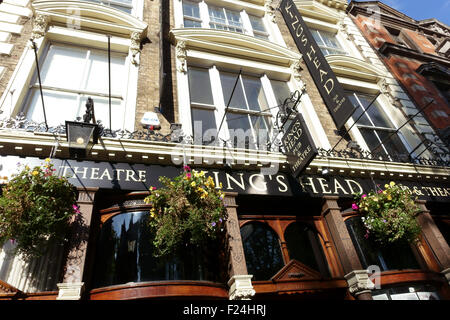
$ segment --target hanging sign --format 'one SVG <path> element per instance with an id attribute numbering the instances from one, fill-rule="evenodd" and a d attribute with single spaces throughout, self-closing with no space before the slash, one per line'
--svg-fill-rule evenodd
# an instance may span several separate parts
<path id="1" fill-rule="evenodd" d="M 304 170 L 315 157 L 318 153 L 305 122 L 301 114 L 298 113 L 287 130 L 282 139 L 282 141 L 284 148 L 284 152 L 290 165 L 292 175 L 296 178 L 298 178 Z"/>
<path id="2" fill-rule="evenodd" d="M 346 96 L 343 89 L 316 42 L 292 0 L 282 0 L 280 6 L 283 17 L 292 36 L 299 50 L 302 54 L 307 67 L 327 107 L 339 131 L 342 128 L 353 113 L 355 108 Z"/>

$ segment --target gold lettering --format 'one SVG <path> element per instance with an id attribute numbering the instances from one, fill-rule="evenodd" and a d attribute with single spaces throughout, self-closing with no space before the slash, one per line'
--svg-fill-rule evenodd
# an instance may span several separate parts
<path id="1" fill-rule="evenodd" d="M 342 190 L 344 194 L 348 194 L 348 193 L 342 186 L 339 182 L 338 179 L 335 179 L 334 184 L 334 193 L 337 193 L 338 195 L 337 189 L 341 189 Z"/>
<path id="2" fill-rule="evenodd" d="M 331 193 L 331 190 L 326 190 L 324 189 L 329 187 L 328 184 L 324 184 L 323 180 L 324 181 L 326 182 L 327 181 L 323 178 L 317 178 L 317 179 L 319 182 L 321 186 L 323 194 L 324 193 Z"/>
<path id="3" fill-rule="evenodd" d="M 315 55 L 316 52 L 312 45 L 310 47 L 310 50 L 311 48 L 310 52 L 307 53 L 307 55 L 310 61 L 312 61 L 312 57 L 311 55 L 312 51 Z"/>
<path id="4" fill-rule="evenodd" d="M 333 79 L 329 79 L 325 82 L 324 87 L 328 94 L 330 94 L 334 87 L 334 81 Z M 327 87 L 327 84 L 331 84 L 331 87 Z"/>
<path id="5" fill-rule="evenodd" d="M 301 180 L 300 179 L 300 183 L 305 190 L 305 185 L 307 185 L 311 186 L 313 193 L 316 194 L 319 192 L 317 191 L 313 182 L 313 178 L 312 177 L 308 177 L 309 183 L 306 183 Z"/>
<path id="6" fill-rule="evenodd" d="M 301 41 L 304 47 L 305 45 L 305 48 L 308 42 L 308 40 L 306 36 L 307 35 L 302 35 Z"/>
<path id="7" fill-rule="evenodd" d="M 233 177 L 230 174 L 226 173 L 227 183 L 227 189 L 229 190 L 233 190 L 233 189 L 230 185 L 230 180 L 231 180 L 243 190 L 245 190 L 245 184 L 243 178 L 243 173 L 240 173 L 240 182 L 238 181 Z"/>
<path id="8" fill-rule="evenodd" d="M 144 170 L 138 170 L 139 182 L 146 182 L 146 171 Z"/>
<path id="9" fill-rule="evenodd" d="M 82 177 L 82 179 L 86 179 L 86 178 L 88 167 L 85 167 L 81 172 L 77 169 L 79 169 L 79 167 L 74 167 L 74 171 L 73 169 L 75 176 L 79 177 L 78 176 L 78 174 L 81 173 L 83 174 Z"/>
<path id="10" fill-rule="evenodd" d="M 110 182 L 112 179 L 108 169 L 105 169 L 103 173 L 100 178 L 102 181 L 105 175 L 106 177 L 107 175 L 107 178 Z"/>
<path id="11" fill-rule="evenodd" d="M 285 11 L 290 15 L 291 19 L 293 16 L 292 12 L 289 11 L 292 6 L 292 2 L 288 7 L 286 4 L 285 9 Z"/>
<path id="12" fill-rule="evenodd" d="M 254 174 L 249 177 L 249 184 L 255 189 L 261 191 L 267 191 L 267 182 L 265 182 L 264 177 L 263 175 L 259 174 Z M 265 187 L 261 188 L 257 186 L 253 183 L 253 181 L 255 177 L 260 177 L 256 180 L 259 182 L 263 184 L 264 186 Z"/>
<path id="13" fill-rule="evenodd" d="M 119 182 L 121 178 L 120 177 L 120 173 L 125 171 L 125 169 L 114 169 L 114 170 L 117 174 L 117 179 Z"/>
<path id="14" fill-rule="evenodd" d="M 91 174 L 90 179 L 96 180 L 100 178 L 98 178 L 99 168 L 92 168 L 91 170 Z"/>
<path id="15" fill-rule="evenodd" d="M 137 182 L 139 180 L 136 180 L 135 176 L 134 178 L 135 173 L 134 170 L 126 170 L 126 181 L 130 181 L 131 178 L 132 180 Z"/>
<path id="16" fill-rule="evenodd" d="M 315 65 L 316 69 L 320 69 L 319 68 L 321 64 L 317 57 L 315 57 L 313 61 L 314 65 Z"/>
<path id="17" fill-rule="evenodd" d="M 352 194 L 357 193 L 363 193 L 363 189 L 359 183 L 353 180 L 347 179 L 345 179 L 346 182 L 350 190 L 350 191 Z M 352 188 L 352 184 L 356 185 L 359 189 L 360 190 L 356 191 Z"/>
<path id="18" fill-rule="evenodd" d="M 279 174 L 276 178 L 277 182 L 285 188 L 281 189 L 279 186 L 278 190 L 283 193 L 287 191 L 288 189 L 287 185 L 282 181 L 281 182 L 281 178 L 283 181 L 285 178 L 284 176 L 280 175 Z"/>

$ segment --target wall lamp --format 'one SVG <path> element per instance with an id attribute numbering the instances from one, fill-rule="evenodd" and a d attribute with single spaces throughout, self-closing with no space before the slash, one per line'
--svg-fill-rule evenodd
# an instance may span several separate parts
<path id="1" fill-rule="evenodd" d="M 83 118 L 83 122 L 79 121 L 66 121 L 66 132 L 67 140 L 69 144 L 69 153 L 71 158 L 83 158 L 86 156 L 86 152 L 88 148 L 92 148 L 93 145 L 98 143 L 99 133 L 99 126 L 95 122 L 94 108 L 94 104 L 93 100 L 89 97 L 86 103 L 86 112 Z M 92 119 L 92 123 L 90 123 Z"/>

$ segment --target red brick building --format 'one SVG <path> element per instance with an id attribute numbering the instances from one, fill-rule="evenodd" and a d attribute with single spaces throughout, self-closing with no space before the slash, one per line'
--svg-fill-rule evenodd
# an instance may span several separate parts
<path id="1" fill-rule="evenodd" d="M 413 19 L 399 12 L 379 1 L 368 1 L 360 2 L 352 1 L 347 10 L 353 20 L 399 82 L 408 93 L 419 109 L 423 108 L 422 115 L 436 130 L 441 140 L 448 146 L 449 141 L 450 119 L 449 95 L 450 81 L 450 62 L 449 58 L 450 48 L 450 27 L 434 19 L 419 21 Z M 425 120 L 421 117 L 416 117 L 412 120 L 420 127 L 420 122 Z M 412 112 L 408 112 L 408 105 L 400 105 L 405 113 L 412 116 Z M 437 138 L 430 134 L 426 138 L 436 144 Z"/>

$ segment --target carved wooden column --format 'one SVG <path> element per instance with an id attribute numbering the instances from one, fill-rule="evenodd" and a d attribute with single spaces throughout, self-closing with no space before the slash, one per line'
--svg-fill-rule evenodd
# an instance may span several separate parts
<path id="1" fill-rule="evenodd" d="M 355 296 L 358 300 L 372 300 L 371 291 L 374 286 L 368 276 L 367 270 L 363 270 L 357 254 L 341 214 L 341 210 L 337 203 L 339 197 L 335 196 L 324 196 L 324 203 L 322 209 L 322 215 L 324 218 L 330 232 L 332 240 L 338 253 L 339 259 L 343 267 L 346 279 L 348 283 L 350 293 Z"/>
<path id="2" fill-rule="evenodd" d="M 424 238 L 433 252 L 434 255 L 437 261 L 442 273 L 450 283 L 450 248 L 448 244 L 432 218 L 429 211 L 426 207 L 426 201 L 421 200 L 417 200 L 416 202 L 421 210 L 417 218 L 419 223 L 422 228 L 422 233 Z"/>
<path id="3" fill-rule="evenodd" d="M 229 268 L 230 280 L 228 281 L 229 291 L 229 296 L 230 300 L 249 300 L 255 293 L 251 283 L 252 275 L 248 275 L 247 270 L 244 252 L 237 213 L 237 207 L 235 199 L 238 193 L 226 193 L 224 201 L 227 209 L 228 217 L 226 223 L 226 227 L 228 235 L 228 244 L 230 252 Z"/>
<path id="4" fill-rule="evenodd" d="M 90 228 L 94 206 L 94 201 L 98 188 L 78 188 L 78 198 L 77 203 L 79 207 L 80 214 L 75 219 L 73 226 L 70 242 L 70 246 L 64 269 L 63 283 L 58 284 L 59 291 L 58 300 L 78 300 L 80 299 L 84 289 L 84 284 L 83 279 L 87 254 L 87 250 Z"/>

